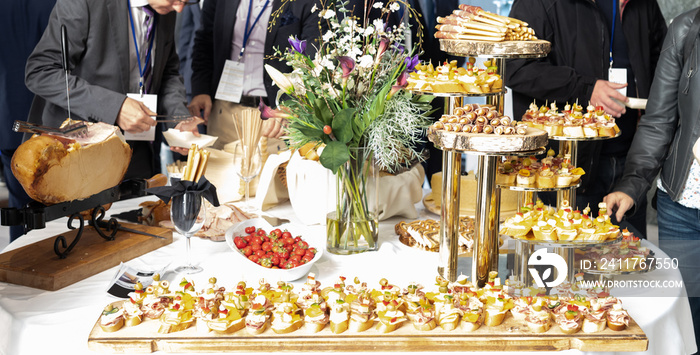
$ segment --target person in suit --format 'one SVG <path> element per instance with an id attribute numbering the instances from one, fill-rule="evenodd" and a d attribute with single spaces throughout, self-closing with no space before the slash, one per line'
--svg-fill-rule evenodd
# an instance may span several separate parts
<path id="1" fill-rule="evenodd" d="M 27 87 L 36 94 L 28 119 L 31 122 L 57 127 L 68 117 L 66 95 L 65 73 L 62 69 L 61 48 L 61 26 L 66 25 L 69 51 L 69 66 L 68 85 L 70 89 L 71 118 L 89 121 L 98 121 L 117 125 L 126 132 L 139 133 L 148 130 L 156 124 L 152 117 L 155 113 L 147 108 L 143 102 L 127 97 L 127 93 L 139 94 L 141 87 L 145 87 L 146 94 L 157 94 L 157 113 L 169 115 L 188 115 L 184 86 L 178 70 L 179 59 L 176 53 L 174 39 L 176 14 L 171 11 L 181 12 L 188 3 L 197 4 L 195 0 L 87 0 L 58 0 L 50 18 L 46 31 L 27 61 L 25 80 Z M 150 178 L 158 169 L 155 165 L 156 158 L 152 141 L 128 141 L 133 150 L 132 160 L 125 178 Z M 148 43 L 144 36 L 148 26 L 144 21 L 150 8 L 153 12 L 155 36 L 150 64 L 140 71 L 141 64 L 146 62 Z M 196 132 L 196 125 L 202 121 L 198 118 L 192 121 L 179 123 L 176 128 Z M 139 56 L 137 48 L 146 56 Z"/>
<path id="2" fill-rule="evenodd" d="M 202 9 L 201 26 L 196 33 L 192 61 L 192 91 L 194 96 L 189 106 L 190 114 L 201 115 L 207 123 L 207 133 L 218 137 L 215 147 L 220 149 L 227 144 L 237 139 L 234 128 L 232 114 L 237 114 L 246 107 L 258 107 L 261 99 L 269 106 L 275 107 L 278 89 L 264 70 L 264 64 L 268 64 L 283 72 L 290 72 L 291 68 L 282 60 L 273 57 L 275 47 L 283 52 L 291 47 L 288 41 L 291 36 L 307 42 L 307 53 L 314 50 L 314 43 L 320 36 L 319 11 L 311 8 L 322 9 L 318 0 L 297 0 L 293 2 L 284 2 L 280 0 L 207 0 Z M 220 82 L 233 79 L 222 77 L 226 63 L 244 66 L 243 81 L 237 84 L 242 87 L 242 95 L 237 102 L 215 99 Z M 267 120 L 263 127 L 263 134 L 267 136 L 280 136 L 282 132 L 279 121 Z"/>
<path id="3" fill-rule="evenodd" d="M 26 120 L 32 100 L 34 95 L 24 86 L 24 68 L 26 60 L 43 33 L 47 25 L 51 11 L 55 4 L 56 0 L 5 0 L 0 7 L 0 28 L 4 34 L 13 34 L 0 37 L 0 66 L 0 143 L 2 174 L 8 190 L 8 204 L 10 208 L 21 208 L 31 201 L 11 171 L 11 159 L 17 147 L 21 144 L 23 134 L 12 131 L 12 126 L 15 120 Z M 10 241 L 15 240 L 24 233 L 22 226 L 10 226 Z"/>
<path id="4" fill-rule="evenodd" d="M 178 33 L 177 50 L 180 60 L 180 72 L 183 77 L 185 86 L 187 100 L 188 104 L 193 99 L 191 82 L 192 70 L 192 55 L 196 30 L 200 27 L 201 7 L 203 4 L 203 0 L 196 6 L 186 6 L 180 14 L 180 28 Z"/>

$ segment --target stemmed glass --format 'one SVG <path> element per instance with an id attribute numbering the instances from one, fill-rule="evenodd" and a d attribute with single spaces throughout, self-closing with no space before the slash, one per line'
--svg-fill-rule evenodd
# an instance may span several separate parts
<path id="1" fill-rule="evenodd" d="M 171 218 L 177 232 L 186 237 L 186 264 L 175 268 L 175 272 L 190 274 L 201 272 L 204 268 L 192 264 L 190 253 L 190 238 L 203 226 L 206 216 L 206 209 L 204 205 L 202 194 L 200 191 L 187 191 L 183 194 L 172 196 L 170 212 Z"/>
<path id="2" fill-rule="evenodd" d="M 254 209 L 250 202 L 250 181 L 260 173 L 262 166 L 262 155 L 259 146 L 257 145 L 251 147 L 245 144 L 239 144 L 237 149 L 236 149 L 233 161 L 234 168 L 237 174 L 245 183 L 245 205 L 243 209 L 246 212 L 252 212 Z"/>

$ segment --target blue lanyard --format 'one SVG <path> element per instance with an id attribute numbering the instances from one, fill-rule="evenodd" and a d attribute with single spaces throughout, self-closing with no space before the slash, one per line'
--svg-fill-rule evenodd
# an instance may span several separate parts
<path id="1" fill-rule="evenodd" d="M 129 8 L 129 15 L 132 32 L 133 39 L 139 67 L 139 89 L 141 94 L 145 93 L 144 92 L 143 78 L 145 69 L 142 65 L 138 46 L 138 42 L 136 38 L 135 29 L 132 12 L 131 9 L 130 0 L 127 0 Z M 155 35 L 152 35 L 150 41 L 146 58 L 146 63 L 149 62 L 154 41 Z M 155 29 L 157 22 L 157 18 L 154 13 L 153 25 Z"/>
<path id="2" fill-rule="evenodd" d="M 250 22 L 250 16 L 253 9 L 253 0 L 250 0 L 247 18 L 246 17 L 246 22 L 243 41 L 241 49 L 239 56 L 239 60 L 243 56 L 246 46 L 251 34 L 253 29 L 261 17 L 269 3 L 269 0 L 266 0 L 265 4 L 260 12 L 257 16 L 252 25 L 249 28 Z"/>
<path id="3" fill-rule="evenodd" d="M 610 68 L 612 68 L 613 64 L 613 42 L 615 30 L 615 24 L 617 19 L 616 14 L 617 6 L 617 2 L 618 1 L 614 0 L 612 2 L 613 7 L 612 12 L 612 26 L 610 44 Z"/>

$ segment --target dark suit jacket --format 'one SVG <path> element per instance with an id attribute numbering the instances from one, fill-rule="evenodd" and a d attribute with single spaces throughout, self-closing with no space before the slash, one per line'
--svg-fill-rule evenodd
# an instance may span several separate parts
<path id="1" fill-rule="evenodd" d="M 177 49 L 180 60 L 180 72 L 183 77 L 188 101 L 190 101 L 192 97 L 191 77 L 192 75 L 192 55 L 196 31 L 200 26 L 201 8 L 197 5 L 193 5 L 189 6 L 185 6 L 180 15 L 180 20 L 181 26 L 178 33 Z"/>
<path id="2" fill-rule="evenodd" d="M 49 126 L 57 126 L 67 118 L 65 79 L 61 61 L 60 26 L 66 24 L 69 44 L 71 74 L 69 78 L 71 111 L 72 118 L 114 124 L 129 87 L 129 33 L 128 2 L 123 0 L 59 0 L 51 15 L 49 24 L 41 40 L 27 61 L 25 83 L 36 95 L 29 117 L 30 122 L 42 122 Z M 179 61 L 175 48 L 174 38 L 176 14 L 159 15 L 156 33 L 155 55 L 153 67 L 152 92 L 158 94 L 158 113 L 189 115 L 186 108 L 184 86 L 179 73 Z"/>
<path id="3" fill-rule="evenodd" d="M 13 132 L 11 128 L 15 120 L 26 120 L 34 95 L 26 87 L 24 83 L 24 67 L 28 57 L 41 37 L 48 22 L 50 14 L 56 0 L 3 0 L 0 13 L 0 33 L 5 33 L 0 38 L 0 97 L 0 150 L 14 150 L 22 142 L 22 133 Z"/>
<path id="4" fill-rule="evenodd" d="M 201 26 L 196 33 L 192 62 L 192 87 L 193 95 L 208 94 L 213 98 L 226 61 L 230 57 L 233 32 L 239 0 L 207 0 L 202 10 Z M 320 37 L 318 11 L 312 13 L 311 9 L 315 3 L 321 8 L 317 0 L 296 0 L 292 2 L 285 2 L 284 8 L 279 12 L 280 16 L 275 19 L 271 17 L 265 42 L 265 63 L 271 65 L 282 72 L 290 72 L 291 68 L 284 62 L 270 57 L 274 52 L 273 48 L 277 47 L 283 52 L 289 46 L 288 37 L 295 36 L 301 40 L 307 40 L 307 53 L 314 53 L 314 41 Z M 268 104 L 273 104 L 278 88 L 272 85 L 272 79 L 264 72 L 264 82 L 268 99 Z M 282 0 L 273 0 L 272 14 L 277 13 L 282 5 Z"/>

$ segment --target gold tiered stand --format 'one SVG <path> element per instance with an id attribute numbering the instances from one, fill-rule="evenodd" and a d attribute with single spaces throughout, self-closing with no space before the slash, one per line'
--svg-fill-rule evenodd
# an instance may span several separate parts
<path id="1" fill-rule="evenodd" d="M 546 132 L 530 129 L 527 135 L 529 139 L 517 140 L 516 136 L 506 136 L 475 134 L 471 135 L 453 132 L 429 131 L 429 138 L 439 149 L 443 150 L 443 177 L 440 231 L 440 248 L 438 272 L 444 278 L 454 281 L 457 276 L 458 229 L 461 163 L 461 152 L 478 155 L 477 207 L 475 217 L 475 233 L 472 263 L 472 281 L 480 288 L 487 282 L 489 271 L 498 269 L 498 227 L 500 204 L 500 195 L 495 183 L 497 163 L 497 157 L 505 155 L 524 154 L 529 155 L 543 150 L 547 140 Z M 546 56 L 550 48 L 550 43 L 546 41 L 488 42 L 440 39 L 441 50 L 456 56 L 484 57 L 493 58 L 501 78 L 505 78 L 505 59 L 516 58 L 534 58 Z M 487 103 L 496 107 L 499 113 L 503 114 L 505 90 L 495 95 L 487 95 Z M 450 98 L 446 113 L 451 115 L 454 109 L 463 104 L 463 97 L 468 95 L 456 95 Z"/>

